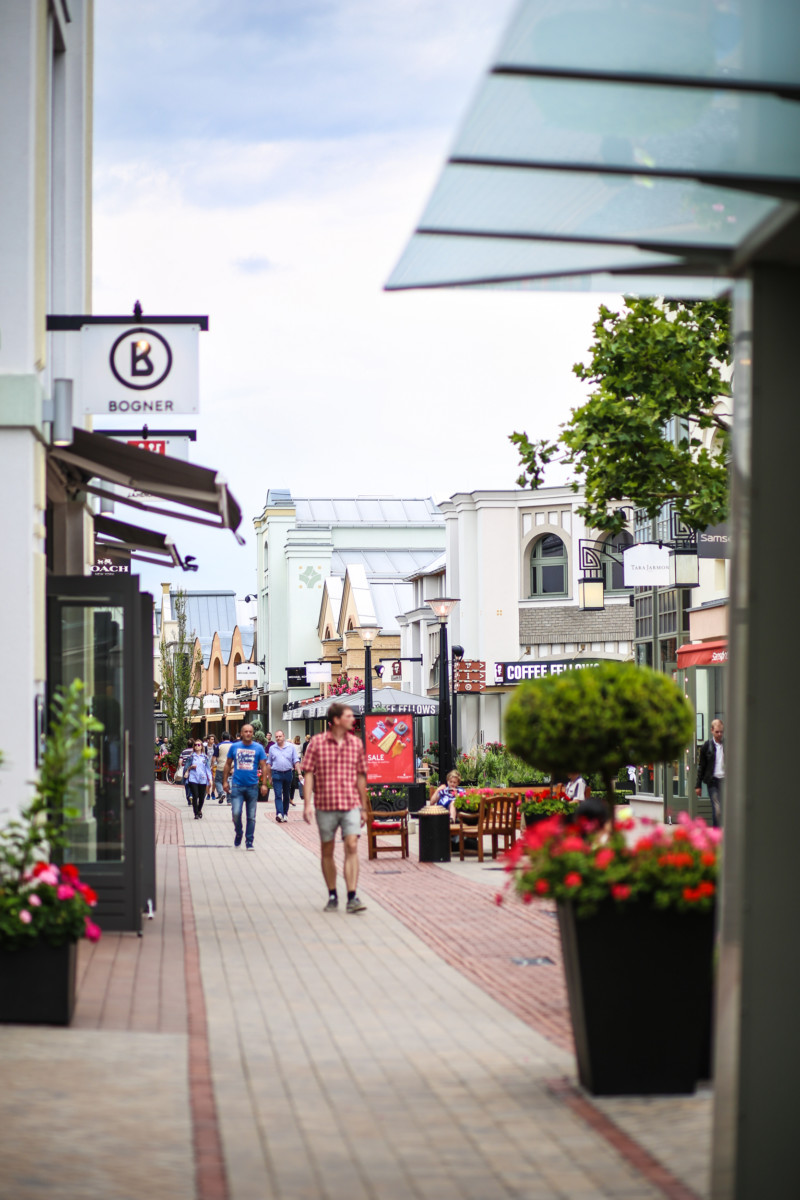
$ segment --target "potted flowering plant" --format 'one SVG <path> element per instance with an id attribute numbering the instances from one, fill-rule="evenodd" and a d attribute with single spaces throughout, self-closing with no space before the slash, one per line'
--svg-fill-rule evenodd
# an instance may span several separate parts
<path id="1" fill-rule="evenodd" d="M 86 710 L 82 683 L 76 680 L 65 694 L 54 697 L 54 715 L 33 800 L 18 816 L 9 820 L 0 832 L 0 1022 L 70 1024 L 75 1002 L 76 945 L 83 936 L 94 942 L 100 938 L 100 929 L 90 918 L 98 897 L 71 862 L 58 864 L 51 859 L 66 847 L 62 821 L 71 815 L 70 799 L 74 788 L 83 780 L 95 752 L 87 743 L 87 735 L 103 728 Z"/>
<path id="2" fill-rule="evenodd" d="M 572 812 L 575 807 L 571 803 L 551 795 L 536 794 L 533 790 L 527 790 L 520 799 L 518 807 L 525 820 L 526 827 L 530 827 L 553 816 L 565 816 Z"/>
<path id="3" fill-rule="evenodd" d="M 629 836 L 635 825 L 631 818 L 620 820 L 613 832 L 592 822 L 554 817 L 528 830 L 507 855 L 506 865 L 524 902 L 543 897 L 557 902 L 566 979 L 581 1083 L 595 1094 L 664 1094 L 693 1092 L 698 1078 L 708 1077 L 714 924 L 720 832 L 682 813 L 677 827 L 649 826 L 639 838 Z M 617 1036 L 623 1014 L 625 1037 Z"/>
<path id="4" fill-rule="evenodd" d="M 454 805 L 457 811 L 467 815 L 477 815 L 479 811 L 481 799 L 490 797 L 492 794 L 492 789 L 467 789 L 463 795 L 457 795 L 454 801 Z"/>
<path id="5" fill-rule="evenodd" d="M 627 763 L 675 760 L 694 734 L 693 713 L 679 688 L 670 678 L 635 664 L 607 662 L 595 667 L 521 684 L 508 708 L 506 723 L 509 746 L 533 765 L 556 772 L 580 769 L 598 772 L 604 781 L 609 818 L 591 822 L 554 817 L 527 830 L 508 860 L 524 901 L 539 895 L 557 902 L 567 987 L 581 1083 L 596 1094 L 691 1093 L 702 1073 L 702 1059 L 709 1023 L 718 835 L 687 819 L 672 832 L 654 830 L 630 845 L 631 819 L 614 823 L 614 780 Z"/>

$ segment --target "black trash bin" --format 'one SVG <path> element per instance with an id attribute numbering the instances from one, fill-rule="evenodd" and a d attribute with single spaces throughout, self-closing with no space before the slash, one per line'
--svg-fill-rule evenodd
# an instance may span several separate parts
<path id="1" fill-rule="evenodd" d="M 448 809 L 441 806 L 426 806 L 418 812 L 419 832 L 419 862 L 449 862 L 451 858 L 451 823 Z"/>
<path id="2" fill-rule="evenodd" d="M 408 809 L 410 813 L 417 814 L 421 808 L 426 807 L 429 788 L 425 783 L 421 784 L 413 784 L 408 787 Z"/>

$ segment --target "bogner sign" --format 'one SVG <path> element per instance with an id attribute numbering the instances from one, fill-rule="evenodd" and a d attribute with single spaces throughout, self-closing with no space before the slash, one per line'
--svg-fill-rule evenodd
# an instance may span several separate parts
<path id="1" fill-rule="evenodd" d="M 105 415 L 168 416 L 179 413 L 196 413 L 198 409 L 199 375 L 198 368 L 198 334 L 202 325 L 190 321 L 160 324 L 142 319 L 140 323 L 116 324 L 103 322 L 85 324 L 81 328 L 80 404 L 84 413 L 101 413 Z"/>

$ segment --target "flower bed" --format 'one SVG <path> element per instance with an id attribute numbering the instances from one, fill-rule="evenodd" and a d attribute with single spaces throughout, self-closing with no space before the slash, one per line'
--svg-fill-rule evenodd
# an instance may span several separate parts
<path id="1" fill-rule="evenodd" d="M 68 863 L 60 867 L 52 863 L 39 862 L 23 874 L 18 883 L 0 888 L 0 946 L 5 949 L 18 949 L 41 941 L 54 947 L 85 937 L 91 941 L 99 941 L 101 930 L 91 919 L 91 911 L 96 905 L 97 895 L 89 885 L 81 881 L 76 866 Z"/>

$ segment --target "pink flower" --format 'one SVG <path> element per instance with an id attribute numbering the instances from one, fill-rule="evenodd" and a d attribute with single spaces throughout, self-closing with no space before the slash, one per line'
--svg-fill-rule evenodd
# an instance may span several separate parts
<path id="1" fill-rule="evenodd" d="M 631 887 L 625 884 L 618 883 L 611 886 L 611 894 L 614 899 L 619 900 L 624 900 L 628 899 L 631 893 Z"/>
<path id="2" fill-rule="evenodd" d="M 37 907 L 41 906 L 42 902 L 40 897 L 37 893 L 33 893 L 28 897 L 28 902 L 31 907 Z"/>
<path id="3" fill-rule="evenodd" d="M 101 934 L 101 930 L 99 926 L 94 923 L 87 917 L 85 920 L 85 937 L 91 942 L 96 942 L 100 940 Z"/>
<path id="4" fill-rule="evenodd" d="M 75 889 L 69 884 L 59 884 L 57 891 L 57 898 L 62 901 L 71 900 L 75 895 Z"/>
<path id="5" fill-rule="evenodd" d="M 22 909 L 19 914 L 19 918 L 22 923 L 26 925 L 30 924 L 32 920 L 32 914 L 26 909 Z"/>
<path id="6" fill-rule="evenodd" d="M 59 879 L 57 871 L 53 867 L 49 867 L 38 874 L 38 881 L 53 887 L 57 886 Z"/>
<path id="7" fill-rule="evenodd" d="M 721 842 L 723 834 L 721 829 L 712 827 L 712 828 L 707 829 L 706 836 L 708 841 L 714 845 L 718 844 Z"/>
<path id="8" fill-rule="evenodd" d="M 595 864 L 599 870 L 605 870 L 614 859 L 614 851 L 607 847 L 599 850 L 595 857 Z"/>

